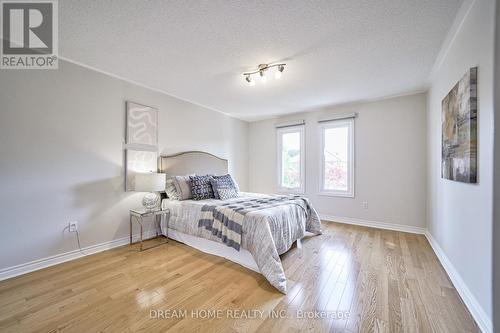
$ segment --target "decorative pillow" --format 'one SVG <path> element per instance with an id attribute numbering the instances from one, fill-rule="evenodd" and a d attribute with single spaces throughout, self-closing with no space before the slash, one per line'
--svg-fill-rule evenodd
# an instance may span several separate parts
<path id="1" fill-rule="evenodd" d="M 214 191 L 215 199 L 220 199 L 218 190 L 222 188 L 233 188 L 238 194 L 239 190 L 238 186 L 231 175 L 227 174 L 228 175 L 218 176 L 214 176 L 212 180 L 210 182 Z"/>
<path id="2" fill-rule="evenodd" d="M 221 188 L 219 189 L 218 190 L 218 194 L 221 200 L 225 200 L 238 197 L 238 195 L 237 191 L 233 188 Z"/>
<path id="3" fill-rule="evenodd" d="M 214 193 L 211 184 L 212 176 L 208 175 L 204 176 L 190 176 L 191 184 L 191 192 L 194 200 L 200 200 L 214 198 Z"/>
<path id="4" fill-rule="evenodd" d="M 221 176 L 213 176 L 213 178 L 211 181 L 211 185 L 213 189 L 214 195 L 216 199 L 220 199 L 218 192 L 219 189 L 226 188 L 233 188 L 237 193 L 239 189 L 235 186 L 235 182 L 229 174 Z"/>
<path id="5" fill-rule="evenodd" d="M 172 177 L 174 185 L 179 196 L 179 200 L 183 200 L 192 199 L 193 197 L 191 191 L 191 182 L 190 177 L 192 177 L 188 175 L 186 176 L 176 176 Z"/>
<path id="6" fill-rule="evenodd" d="M 180 200 L 180 195 L 177 190 L 174 183 L 174 179 L 173 178 L 169 178 L 166 182 L 165 192 L 170 199 L 175 200 Z"/>
<path id="7" fill-rule="evenodd" d="M 236 190 L 236 192 L 240 192 L 240 189 L 238 184 L 234 178 L 230 175 L 229 175 L 231 178 L 233 182 L 234 186 Z"/>

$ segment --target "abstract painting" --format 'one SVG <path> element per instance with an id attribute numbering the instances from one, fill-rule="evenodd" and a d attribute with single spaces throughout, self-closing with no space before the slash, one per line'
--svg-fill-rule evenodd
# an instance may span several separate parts
<path id="1" fill-rule="evenodd" d="M 127 144 L 130 146 L 149 146 L 156 147 L 158 143 L 158 110 L 154 108 L 132 102 L 126 102 L 127 110 Z"/>
<path id="2" fill-rule="evenodd" d="M 126 152 L 125 187 L 125 191 L 131 191 L 135 188 L 134 184 L 135 174 L 138 173 L 157 172 L 158 165 L 157 163 L 158 153 L 155 151 L 147 151 L 143 150 L 127 149 Z"/>
<path id="3" fill-rule="evenodd" d="M 459 81 L 442 101 L 442 178 L 467 183 L 476 183 L 477 179 L 477 66 L 469 70 Z"/>

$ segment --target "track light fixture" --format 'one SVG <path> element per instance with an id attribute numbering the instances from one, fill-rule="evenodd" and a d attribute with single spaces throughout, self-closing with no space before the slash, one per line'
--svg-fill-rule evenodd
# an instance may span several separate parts
<path id="1" fill-rule="evenodd" d="M 259 65 L 257 70 L 249 72 L 243 73 L 245 79 L 250 86 L 256 85 L 255 84 L 254 76 L 258 74 L 262 83 L 264 83 L 267 81 L 267 77 L 266 72 L 272 68 L 276 68 L 275 77 L 276 79 L 280 79 L 286 65 L 285 63 L 281 63 L 277 64 L 261 64 Z"/>

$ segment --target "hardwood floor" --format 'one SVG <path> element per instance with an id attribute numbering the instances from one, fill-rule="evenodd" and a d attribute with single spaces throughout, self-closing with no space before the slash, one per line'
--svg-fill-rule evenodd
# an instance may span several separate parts
<path id="1" fill-rule="evenodd" d="M 278 292 L 260 275 L 224 259 L 202 253 L 175 241 L 141 253 L 137 252 L 135 247 L 122 247 L 0 282 L 0 332 L 53 332 L 57 331 L 78 332 L 157 332 L 161 331 L 240 332 L 288 332 L 292 331 L 333 332 L 479 332 L 477 327 L 425 238 L 419 235 L 324 222 L 324 234 L 303 240 L 303 249 L 293 248 L 282 257 L 288 281 L 288 294 L 284 295 Z"/>

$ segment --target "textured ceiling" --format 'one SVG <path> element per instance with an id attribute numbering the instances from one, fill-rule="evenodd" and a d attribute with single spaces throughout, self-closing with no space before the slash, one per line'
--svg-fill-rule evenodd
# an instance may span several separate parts
<path id="1" fill-rule="evenodd" d="M 358 0 L 228 1 L 214 0 L 169 1 L 103 0 L 99 1 L 59 0 L 59 32 L 61 56 L 163 91 L 180 98 L 247 120 L 254 120 L 327 106 L 423 90 L 435 59 L 463 0 Z M 273 80 L 250 87 L 244 81 L 241 73 L 255 68 L 259 63 L 284 61 L 288 64 L 281 80 Z"/>

